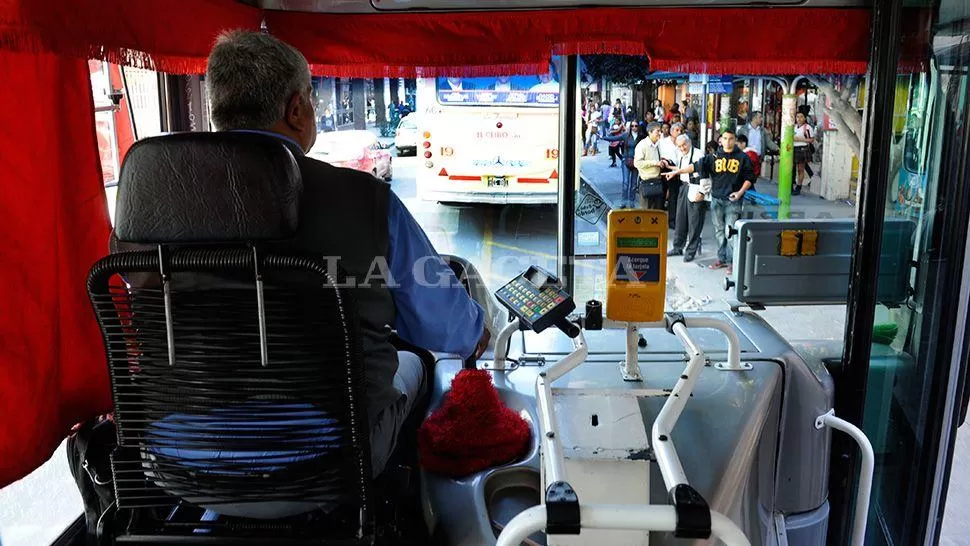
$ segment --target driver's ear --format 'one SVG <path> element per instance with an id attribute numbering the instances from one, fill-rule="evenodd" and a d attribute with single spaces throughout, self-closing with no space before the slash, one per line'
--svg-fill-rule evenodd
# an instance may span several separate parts
<path id="1" fill-rule="evenodd" d="M 284 118 L 287 124 L 293 129 L 298 130 L 302 129 L 302 118 L 306 115 L 304 103 L 302 95 L 300 92 L 294 92 L 287 102 L 285 112 Z"/>

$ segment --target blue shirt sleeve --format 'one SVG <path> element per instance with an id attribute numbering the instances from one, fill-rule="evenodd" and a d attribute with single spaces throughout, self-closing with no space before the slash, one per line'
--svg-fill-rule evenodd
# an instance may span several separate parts
<path id="1" fill-rule="evenodd" d="M 391 289 L 397 312 L 395 328 L 401 339 L 427 350 L 456 353 L 465 358 L 472 354 L 483 331 L 484 311 L 466 292 L 448 265 L 436 251 L 425 233 L 398 197 L 391 191 L 389 200 L 388 221 L 389 238 L 388 261 L 393 282 Z"/>

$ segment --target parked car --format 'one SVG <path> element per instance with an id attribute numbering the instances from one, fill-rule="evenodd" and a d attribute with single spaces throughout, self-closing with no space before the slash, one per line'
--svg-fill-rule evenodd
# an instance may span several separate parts
<path id="1" fill-rule="evenodd" d="M 395 144 L 398 156 L 411 155 L 416 155 L 419 136 L 417 118 L 415 114 L 409 114 L 401 119 L 395 134 Z"/>
<path id="2" fill-rule="evenodd" d="M 392 170 L 391 155 L 387 146 L 379 142 L 377 137 L 374 133 L 364 130 L 349 130 L 347 131 L 325 132 L 318 134 L 316 142 L 310 151 L 309 156 L 336 166 L 349 168 L 371 173 L 376 177 L 389 182 L 392 178 Z"/>

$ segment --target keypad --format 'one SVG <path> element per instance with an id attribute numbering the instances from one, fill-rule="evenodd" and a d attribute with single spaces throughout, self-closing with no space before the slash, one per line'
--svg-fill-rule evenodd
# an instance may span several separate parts
<path id="1" fill-rule="evenodd" d="M 533 323 L 554 309 L 567 298 L 559 290 L 553 287 L 547 287 L 540 290 L 528 283 L 517 279 L 498 290 L 497 294 L 509 308 L 517 310 L 524 318 Z"/>

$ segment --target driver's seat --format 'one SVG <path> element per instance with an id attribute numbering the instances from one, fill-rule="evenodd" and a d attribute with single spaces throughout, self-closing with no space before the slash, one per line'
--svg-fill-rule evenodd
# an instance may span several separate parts
<path id="1" fill-rule="evenodd" d="M 92 267 L 87 285 L 106 346 L 119 445 L 112 458 L 118 513 L 112 533 L 118 542 L 151 536 L 151 544 L 190 543 L 203 536 L 206 544 L 236 544 L 241 536 L 255 543 L 322 543 L 321 536 L 367 544 L 373 533 L 372 471 L 355 305 L 350 290 L 341 289 L 337 271 L 328 271 L 325 259 L 291 250 L 288 243 L 297 229 L 302 182 L 295 158 L 279 138 L 251 133 L 184 133 L 142 140 L 130 148 L 121 172 L 115 234 L 120 245 L 136 249 L 109 255 Z"/>

